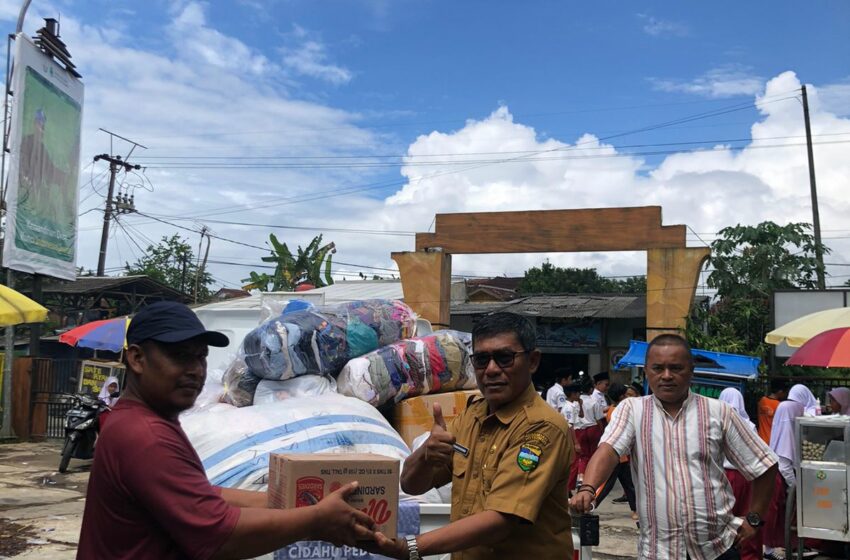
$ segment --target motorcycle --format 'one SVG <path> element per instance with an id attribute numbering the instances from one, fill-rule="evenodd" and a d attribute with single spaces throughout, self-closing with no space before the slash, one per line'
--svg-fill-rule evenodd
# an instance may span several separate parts
<path id="1" fill-rule="evenodd" d="M 76 395 L 66 394 L 66 396 L 75 402 L 66 413 L 65 422 L 65 437 L 58 471 L 62 473 L 66 472 L 71 458 L 86 460 L 93 458 L 95 443 L 100 425 L 99 419 L 101 414 L 106 411 L 111 410 L 109 406 L 94 396 L 83 394 Z M 119 393 L 113 393 L 110 397 L 117 397 Z"/>

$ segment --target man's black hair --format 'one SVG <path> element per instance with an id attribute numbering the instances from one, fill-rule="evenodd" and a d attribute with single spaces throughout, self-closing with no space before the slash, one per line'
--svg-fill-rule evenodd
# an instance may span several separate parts
<path id="1" fill-rule="evenodd" d="M 571 371 L 567 368 L 557 368 L 554 372 L 554 378 L 556 382 L 560 382 L 566 379 L 572 379 L 572 375 Z"/>
<path id="2" fill-rule="evenodd" d="M 784 379 L 779 379 L 775 378 L 770 380 L 769 390 L 770 394 L 776 393 L 781 391 L 788 392 L 791 385 L 789 381 Z"/>
<path id="3" fill-rule="evenodd" d="M 625 385 L 618 383 L 612 383 L 608 390 L 608 395 L 615 404 L 625 395 L 627 388 Z"/>
<path id="4" fill-rule="evenodd" d="M 502 334 L 510 333 L 514 334 L 525 351 L 530 351 L 536 349 L 536 329 L 528 319 L 518 314 L 507 312 L 498 312 L 483 316 L 474 327 L 472 332 L 473 348 L 476 340 L 493 337 Z"/>
<path id="5" fill-rule="evenodd" d="M 654 346 L 682 346 L 687 352 L 690 365 L 693 366 L 694 362 L 691 346 L 685 338 L 677 334 L 665 333 L 656 337 L 648 344 L 646 352 L 647 359 L 651 350 Z"/>

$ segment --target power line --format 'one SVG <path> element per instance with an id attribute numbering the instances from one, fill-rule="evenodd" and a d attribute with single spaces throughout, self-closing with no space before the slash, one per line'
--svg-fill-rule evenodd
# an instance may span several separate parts
<path id="1" fill-rule="evenodd" d="M 519 113 L 511 115 L 516 118 L 530 118 L 589 113 L 620 111 L 625 110 L 668 107 L 700 104 L 719 103 L 725 100 L 692 100 L 684 101 L 610 107 L 595 107 L 552 112 L 534 113 Z M 290 131 L 295 127 L 291 127 L 258 130 L 226 131 L 154 136 L 145 136 L 147 140 L 176 138 L 213 137 L 247 135 L 274 134 Z M 370 128 L 389 128 L 440 124 L 463 123 L 467 121 L 468 116 L 449 119 L 373 125 Z M 310 132 L 319 132 L 343 130 L 350 130 L 355 124 L 347 126 L 329 127 L 301 127 Z M 795 89 L 764 97 L 761 101 L 799 91 Z M 749 101 L 745 103 L 749 107 L 754 105 L 754 101 Z"/>
<path id="2" fill-rule="evenodd" d="M 229 206 L 194 215 L 195 217 L 219 215 L 242 212 L 260 207 L 265 208 L 347 195 L 363 191 L 407 184 L 405 181 L 392 180 L 370 184 L 326 191 L 317 197 L 283 199 L 283 202 L 267 203 L 235 209 Z M 717 110 L 700 113 L 669 121 L 636 129 L 613 135 L 583 142 L 570 146 L 538 151 L 533 154 L 541 154 L 560 151 L 580 149 L 581 146 L 614 138 L 658 129 L 685 122 L 707 118 L 752 107 L 752 102 L 733 105 Z M 455 174 L 484 167 L 493 164 L 480 164 L 458 169 L 440 171 L 414 178 L 408 178 L 408 182 L 412 183 L 416 181 L 420 182 L 426 179 Z M 761 103 L 762 105 L 795 98 L 795 95 Z M 522 159 L 528 156 L 519 156 L 511 159 Z"/>
<path id="3" fill-rule="evenodd" d="M 519 151 L 460 152 L 431 154 L 370 154 L 348 155 L 322 155 L 318 156 L 302 155 L 278 155 L 256 156 L 233 155 L 223 156 L 210 155 L 190 156 L 154 156 L 138 157 L 137 160 L 145 161 L 145 166 L 149 167 L 159 163 L 166 165 L 175 160 L 185 160 L 189 161 L 200 160 L 256 160 L 260 161 L 269 160 L 332 160 L 389 159 L 403 159 L 408 164 L 418 158 L 450 157 L 496 155 L 510 155 L 537 154 L 539 150 L 522 150 Z M 751 142 L 759 142 L 769 140 L 792 139 L 803 139 L 805 135 L 789 135 L 759 138 L 729 138 L 657 143 L 649 143 L 615 146 L 616 149 L 625 149 L 655 147 Z M 850 131 L 835 133 L 823 133 L 812 137 L 829 136 L 841 136 L 850 135 Z M 597 150 L 610 149 L 611 146 L 590 146 L 582 150 Z M 465 161 L 450 160 L 449 163 L 465 163 Z M 209 165 L 200 163 L 196 165 Z"/>

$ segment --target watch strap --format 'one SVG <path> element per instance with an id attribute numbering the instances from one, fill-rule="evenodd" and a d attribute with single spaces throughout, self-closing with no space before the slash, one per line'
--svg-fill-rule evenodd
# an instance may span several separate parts
<path id="1" fill-rule="evenodd" d="M 408 548 L 409 555 L 408 558 L 410 560 L 421 560 L 421 557 L 419 553 L 417 541 L 416 536 L 412 535 L 406 536 L 406 541 Z"/>

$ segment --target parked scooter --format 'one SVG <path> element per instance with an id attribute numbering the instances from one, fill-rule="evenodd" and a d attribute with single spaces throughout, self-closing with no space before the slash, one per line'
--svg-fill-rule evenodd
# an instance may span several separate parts
<path id="1" fill-rule="evenodd" d="M 75 404 L 66 412 L 65 427 L 65 438 L 58 471 L 62 473 L 66 472 L 71 458 L 86 460 L 93 458 L 95 443 L 100 426 L 99 417 L 105 411 L 110 410 L 109 406 L 94 396 L 83 394 L 76 395 L 66 394 Z M 115 392 L 110 397 L 116 397 L 120 394 Z"/>

